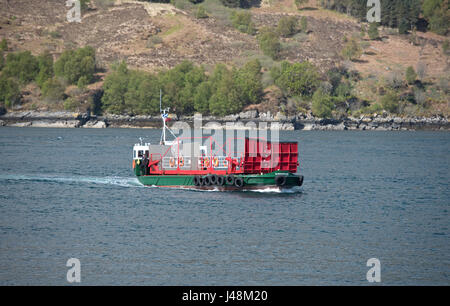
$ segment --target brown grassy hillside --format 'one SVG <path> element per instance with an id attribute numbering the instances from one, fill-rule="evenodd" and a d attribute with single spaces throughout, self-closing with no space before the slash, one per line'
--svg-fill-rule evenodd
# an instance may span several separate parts
<path id="1" fill-rule="evenodd" d="M 186 1 L 186 6 L 177 8 L 169 4 L 155 4 L 123 0 L 117 1 L 95 0 L 88 10 L 82 14 L 82 23 L 67 23 L 65 1 L 57 0 L 38 1 L 20 0 L 0 0 L 0 39 L 7 38 L 10 51 L 29 50 L 36 55 L 48 49 L 56 57 L 66 49 L 91 45 L 96 49 L 98 64 L 107 69 L 112 62 L 125 59 L 129 66 L 149 71 L 172 67 L 186 59 L 199 64 L 211 65 L 221 62 L 232 64 L 242 63 L 251 58 L 259 58 L 265 68 L 269 68 L 274 64 L 272 60 L 264 56 L 260 51 L 255 37 L 240 32 L 229 25 L 228 16 L 229 10 L 219 7 L 218 0 L 205 0 L 203 5 L 215 12 L 205 19 L 196 19 L 192 5 Z M 282 39 L 283 49 L 281 57 L 292 62 L 308 60 L 312 62 L 323 72 L 342 62 L 341 51 L 344 44 L 343 37 L 360 36 L 361 24 L 351 17 L 322 9 L 317 5 L 317 1 L 313 0 L 302 10 L 297 10 L 293 0 L 268 0 L 251 9 L 256 27 L 269 26 L 276 26 L 281 17 L 288 15 L 307 16 L 309 34 L 301 33 L 291 38 Z M 373 41 L 363 39 L 364 53 L 359 61 L 350 64 L 365 77 L 388 78 L 395 74 L 403 74 L 408 66 L 426 66 L 426 79 L 431 82 L 442 82 L 448 79 L 449 65 L 448 56 L 443 55 L 442 44 L 446 38 L 430 33 L 418 33 L 417 45 L 411 44 L 410 37 L 395 35 L 387 28 L 381 31 L 383 40 Z M 370 92 L 364 92 L 369 85 L 363 83 L 360 94 L 366 98 L 372 98 Z M 448 103 L 439 107 L 448 113 Z"/>

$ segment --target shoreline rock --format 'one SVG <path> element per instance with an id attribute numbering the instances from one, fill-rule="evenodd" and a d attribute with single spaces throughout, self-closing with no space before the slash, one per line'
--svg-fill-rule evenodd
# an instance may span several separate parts
<path id="1" fill-rule="evenodd" d="M 356 130 L 371 131 L 431 130 L 450 130 L 450 124 L 447 118 L 441 116 L 427 117 L 409 117 L 405 118 L 387 115 L 381 116 L 376 115 L 372 116 L 350 117 L 339 119 L 323 119 L 301 114 L 293 116 L 286 116 L 280 113 L 274 115 L 269 112 L 260 114 L 256 111 L 248 111 L 223 117 L 208 116 L 202 117 L 204 128 L 245 129 L 262 129 L 275 128 L 281 130 L 330 131 Z M 75 128 L 161 128 L 160 118 L 156 116 L 139 116 L 117 115 L 92 116 L 87 113 L 22 111 L 24 112 L 8 112 L 0 117 L 0 126 L 28 127 Z M 194 116 L 182 116 L 178 119 L 175 115 L 172 123 L 186 122 L 192 124 Z"/>

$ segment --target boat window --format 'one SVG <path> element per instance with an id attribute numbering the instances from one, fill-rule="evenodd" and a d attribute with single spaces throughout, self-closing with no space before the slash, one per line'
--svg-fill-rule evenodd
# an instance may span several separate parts
<path id="1" fill-rule="evenodd" d="M 142 158 L 143 156 L 143 152 L 144 151 L 140 150 L 138 152 L 138 158 Z"/>
<path id="2" fill-rule="evenodd" d="M 145 155 L 148 159 L 149 155 L 149 151 L 147 149 L 145 152 Z"/>
<path id="3" fill-rule="evenodd" d="M 133 158 L 136 159 L 136 152 L 137 151 L 133 150 Z"/>

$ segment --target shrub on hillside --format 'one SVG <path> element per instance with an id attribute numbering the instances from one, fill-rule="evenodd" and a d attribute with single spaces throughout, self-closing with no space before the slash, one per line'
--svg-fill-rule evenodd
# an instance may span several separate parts
<path id="1" fill-rule="evenodd" d="M 246 33 L 251 35 L 255 34 L 256 30 L 252 21 L 252 17 L 250 12 L 243 11 L 239 12 L 237 11 L 233 11 L 230 17 L 231 19 L 232 25 L 241 32 Z"/>
<path id="2" fill-rule="evenodd" d="M 406 80 L 409 85 L 414 84 L 417 78 L 417 75 L 413 67 L 411 66 L 409 66 L 406 71 Z"/>
<path id="3" fill-rule="evenodd" d="M 290 16 L 288 17 L 282 17 L 279 21 L 277 28 L 277 31 L 281 37 L 288 37 L 292 36 L 297 33 L 298 29 L 298 21 L 296 17 L 294 16 Z"/>
<path id="4" fill-rule="evenodd" d="M 273 59 L 277 59 L 279 58 L 279 54 L 281 50 L 281 44 L 277 34 L 272 30 L 269 28 L 263 28 L 257 38 L 261 49 L 265 55 L 269 56 Z"/>
<path id="5" fill-rule="evenodd" d="M 387 93 L 381 99 L 381 104 L 384 110 L 388 111 L 391 113 L 397 113 L 399 108 L 399 101 L 398 97 L 396 93 L 392 91 L 390 91 Z"/>
<path id="6" fill-rule="evenodd" d="M 280 69 L 275 68 L 272 72 L 272 75 L 277 85 L 290 96 L 303 96 L 310 97 L 316 90 L 320 83 L 319 74 L 315 66 L 309 62 L 294 63 L 292 64 L 288 62 L 283 62 Z"/>
<path id="7" fill-rule="evenodd" d="M 349 39 L 348 39 L 344 46 L 342 50 L 342 54 L 343 58 L 347 60 L 354 61 L 360 58 L 362 54 L 362 49 L 358 42 L 355 38 L 351 38 Z"/>

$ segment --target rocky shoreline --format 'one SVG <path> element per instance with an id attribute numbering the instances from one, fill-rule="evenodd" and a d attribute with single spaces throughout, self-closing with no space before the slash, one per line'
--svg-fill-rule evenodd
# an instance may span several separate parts
<path id="1" fill-rule="evenodd" d="M 259 113 L 255 111 L 248 111 L 224 117 L 203 116 L 203 124 L 209 128 L 256 129 L 276 128 L 282 130 L 374 130 L 383 131 L 406 130 L 450 130 L 450 124 L 447 118 L 439 116 L 429 118 L 421 117 L 412 117 L 408 118 L 394 117 L 386 114 L 382 115 L 362 116 L 357 118 L 351 117 L 340 119 L 323 119 L 301 114 L 293 116 L 285 116 L 280 113 L 273 115 L 269 113 Z M 161 128 L 161 122 L 159 116 L 139 116 L 115 115 L 93 116 L 87 113 L 22 111 L 23 112 L 9 112 L 0 116 L 0 126 L 29 127 L 72 128 Z M 193 123 L 194 116 L 173 116 L 172 123 L 184 122 Z"/>

